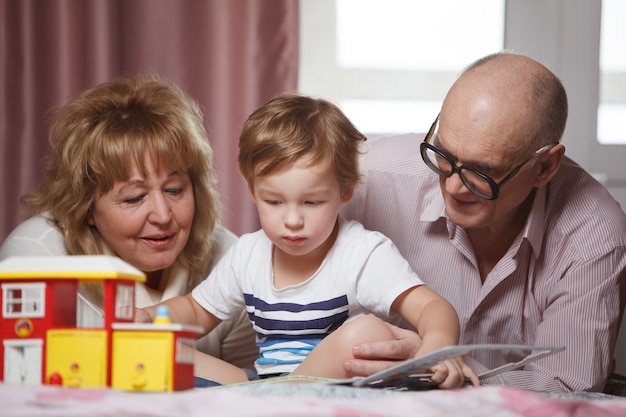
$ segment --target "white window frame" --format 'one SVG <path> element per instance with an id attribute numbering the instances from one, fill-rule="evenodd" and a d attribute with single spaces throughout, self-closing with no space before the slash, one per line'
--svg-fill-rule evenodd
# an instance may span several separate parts
<path id="1" fill-rule="evenodd" d="M 181 364 L 193 364 L 194 362 L 195 340 L 191 338 L 181 337 L 177 337 L 176 347 L 175 362 Z"/>
<path id="2" fill-rule="evenodd" d="M 12 283 L 2 284 L 2 313 L 4 318 L 19 318 L 23 317 L 36 318 L 40 318 L 45 317 L 45 296 L 46 284 L 42 282 L 37 283 Z M 7 295 L 14 290 L 20 290 L 22 294 L 21 298 L 12 298 Z M 10 306 L 18 304 L 21 306 L 19 313 L 11 311 Z M 35 308 L 28 307 L 32 302 Z M 26 295 L 26 292 L 32 292 L 32 295 Z"/>
<path id="3" fill-rule="evenodd" d="M 301 32 L 313 34 L 301 37 L 301 49 L 307 52 L 300 55 L 299 76 L 299 87 L 302 92 L 331 99 L 341 105 L 352 100 L 366 100 L 374 97 L 378 99 L 409 100 L 417 105 L 410 121 L 402 121 L 402 125 L 408 125 L 411 132 L 420 132 L 430 126 L 438 113 L 442 101 L 447 91 L 457 78 L 461 69 L 435 72 L 411 70 L 390 70 L 357 68 L 343 68 L 337 65 L 337 39 L 336 28 L 337 16 L 335 0 L 300 0 Z M 371 137 L 384 132 L 371 132 L 364 130 L 365 134 Z M 385 111 L 396 111 L 391 104 Z M 405 116 L 397 114 L 396 119 Z M 416 16 L 416 25 L 420 21 Z"/>
<path id="4" fill-rule="evenodd" d="M 626 187 L 626 145 L 601 145 L 597 139 L 597 115 L 599 91 L 599 64 L 601 9 L 601 1 L 552 0 L 548 1 L 507 0 L 505 7 L 505 29 L 504 48 L 530 56 L 545 64 L 562 80 L 568 93 L 569 105 L 569 116 L 563 140 L 568 156 L 599 178 L 609 187 Z M 344 97 L 347 88 L 355 84 L 378 88 L 381 97 L 385 97 L 385 90 L 389 90 L 389 85 L 372 86 L 372 71 L 348 71 L 329 74 L 327 69 L 334 67 L 335 50 L 327 45 L 335 45 L 335 6 L 332 0 L 300 0 L 301 13 L 308 13 L 307 19 L 302 19 L 303 30 L 313 30 L 317 41 L 323 41 L 302 45 L 308 50 L 307 55 L 301 55 L 300 80 L 309 80 L 307 86 L 318 95 L 340 100 Z M 410 74 L 396 76 L 393 82 L 399 85 L 407 83 L 424 83 Z M 434 90 L 424 84 L 424 93 L 435 100 L 442 100 L 447 91 Z M 415 119 L 417 132 L 426 129 L 432 121 Z M 459 74 L 442 74 L 446 78 L 443 84 L 451 85 Z M 337 81 L 333 84 L 314 82 L 334 76 Z M 307 7 L 312 1 L 316 2 L 316 8 Z M 312 19 L 311 12 L 320 14 Z M 316 27 L 306 27 L 315 21 Z M 435 116 L 425 115 L 428 120 Z"/>
<path id="5" fill-rule="evenodd" d="M 597 139 L 597 116 L 600 72 L 599 68 L 601 9 L 601 1 L 550 0 L 546 1 L 507 0 L 505 31 L 505 45 L 509 48 L 528 55 L 541 61 L 558 75 L 564 84 L 568 94 L 569 106 L 569 116 L 563 141 L 567 149 L 566 154 L 601 179 L 608 185 L 620 185 L 626 183 L 626 145 L 601 145 Z"/>
<path id="6" fill-rule="evenodd" d="M 134 312 L 134 285 L 117 284 L 116 288 L 115 303 L 115 317 L 118 319 L 125 319 L 129 320 L 133 318 Z"/>

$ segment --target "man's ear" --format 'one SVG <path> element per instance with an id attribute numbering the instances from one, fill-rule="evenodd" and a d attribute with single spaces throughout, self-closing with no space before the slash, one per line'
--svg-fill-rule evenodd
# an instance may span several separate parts
<path id="1" fill-rule="evenodd" d="M 565 153 L 565 146 L 559 143 L 546 152 L 546 154 L 540 157 L 540 160 L 538 165 L 540 169 L 535 181 L 535 187 L 540 187 L 546 185 L 551 180 L 558 170 Z"/>

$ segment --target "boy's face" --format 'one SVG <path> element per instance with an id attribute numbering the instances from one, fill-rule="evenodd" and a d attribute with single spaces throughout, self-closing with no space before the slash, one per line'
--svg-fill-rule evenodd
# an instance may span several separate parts
<path id="1" fill-rule="evenodd" d="M 334 238 L 333 232 L 341 206 L 349 202 L 353 194 L 342 195 L 339 183 L 331 166 L 319 163 L 312 164 L 305 159 L 275 173 L 255 179 L 252 198 L 257 207 L 262 228 L 278 250 L 289 256 L 313 256 L 321 259 L 332 245 L 323 244 Z"/>

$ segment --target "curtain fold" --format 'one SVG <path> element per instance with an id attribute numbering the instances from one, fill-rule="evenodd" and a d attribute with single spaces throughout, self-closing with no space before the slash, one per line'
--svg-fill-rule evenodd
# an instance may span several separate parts
<path id="1" fill-rule="evenodd" d="M 0 80 L 2 87 L 0 102 L 0 181 L 3 191 L 0 201 L 0 242 L 27 214 L 19 205 L 19 198 L 36 187 L 43 171 L 43 161 L 49 150 L 47 134 L 49 110 L 63 103 L 87 87 L 121 75 L 133 75 L 141 71 L 153 71 L 176 83 L 199 102 L 203 109 L 210 142 L 214 150 L 223 210 L 221 223 L 239 235 L 259 228 L 257 216 L 237 167 L 237 140 L 241 126 L 251 112 L 277 93 L 296 89 L 298 64 L 298 1 L 289 0 L 0 0 Z"/>

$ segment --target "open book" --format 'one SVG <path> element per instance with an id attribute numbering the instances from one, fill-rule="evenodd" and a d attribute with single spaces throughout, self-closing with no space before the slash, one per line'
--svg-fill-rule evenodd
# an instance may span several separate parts
<path id="1" fill-rule="evenodd" d="M 491 377 L 504 372 L 518 368 L 549 355 L 563 351 L 566 347 L 546 346 L 535 346 L 511 344 L 478 344 L 476 345 L 462 345 L 448 346 L 418 357 L 404 361 L 392 367 L 366 377 L 358 377 L 346 379 L 333 379 L 300 375 L 286 375 L 242 383 L 222 386 L 261 384 L 289 382 L 316 382 L 329 385 L 340 385 L 356 387 L 377 388 L 396 390 L 424 390 L 437 388 L 438 384 L 430 379 L 432 375 L 428 369 L 442 361 L 461 356 L 476 350 L 515 350 L 529 352 L 522 360 L 506 364 L 478 375 L 481 380 Z"/>
<path id="2" fill-rule="evenodd" d="M 359 378 L 327 381 L 331 384 L 349 385 L 357 387 L 404 389 L 426 389 L 433 388 L 438 385 L 431 381 L 428 369 L 439 362 L 461 356 L 476 350 L 516 350 L 527 351 L 528 355 L 519 361 L 506 364 L 478 375 L 481 380 L 491 377 L 504 372 L 518 368 L 544 357 L 564 350 L 566 347 L 544 346 L 535 346 L 508 344 L 478 344 L 476 345 L 464 345 L 448 346 L 413 359 L 402 362 L 394 366 L 364 378 Z"/>

